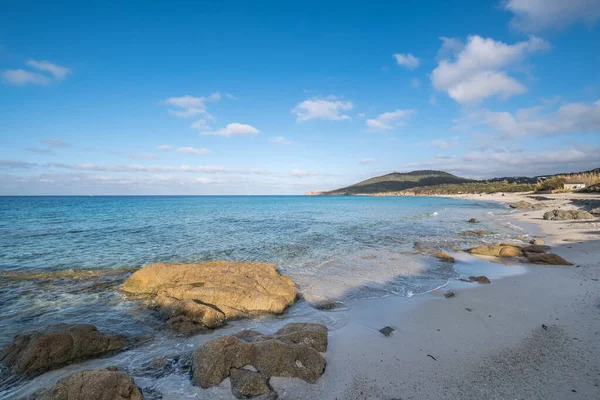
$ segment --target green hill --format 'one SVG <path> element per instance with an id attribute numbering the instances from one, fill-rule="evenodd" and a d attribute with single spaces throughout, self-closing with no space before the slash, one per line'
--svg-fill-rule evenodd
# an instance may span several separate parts
<path id="1" fill-rule="evenodd" d="M 396 192 L 422 187 L 428 187 L 437 185 L 469 183 L 475 181 L 458 177 L 449 173 L 443 171 L 429 170 L 419 170 L 406 173 L 401 173 L 395 172 L 381 176 L 372 178 L 366 180 L 347 187 L 327 192 L 322 192 L 321 195 L 345 195 L 374 194 Z"/>

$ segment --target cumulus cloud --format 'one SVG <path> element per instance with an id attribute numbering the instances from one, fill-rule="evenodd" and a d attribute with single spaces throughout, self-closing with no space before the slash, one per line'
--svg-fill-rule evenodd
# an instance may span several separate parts
<path id="1" fill-rule="evenodd" d="M 408 54 L 395 54 L 392 56 L 396 59 L 397 64 L 405 67 L 409 69 L 413 69 L 417 68 L 420 64 L 420 60 L 416 57 L 410 53 L 406 53 Z"/>
<path id="2" fill-rule="evenodd" d="M 177 152 L 191 154 L 198 155 L 202 155 L 207 154 L 211 152 L 211 150 L 204 148 L 185 147 L 181 147 L 177 149 Z"/>
<path id="3" fill-rule="evenodd" d="M 260 131 L 251 125 L 238 123 L 230 123 L 225 127 L 218 130 L 213 131 L 211 130 L 202 132 L 201 135 L 213 135 L 229 137 L 232 136 L 253 136 L 259 134 Z"/>
<path id="4" fill-rule="evenodd" d="M 341 100 L 334 96 L 330 96 L 326 98 L 316 97 L 306 100 L 298 104 L 291 112 L 296 115 L 296 120 L 299 122 L 316 119 L 331 120 L 349 120 L 350 116 L 343 113 L 350 110 L 353 108 L 352 102 Z"/>
<path id="5" fill-rule="evenodd" d="M 66 67 L 55 64 L 45 60 L 39 61 L 30 59 L 25 63 L 29 66 L 35 69 L 46 72 L 52 75 L 56 79 L 60 80 L 64 79 L 67 75 L 71 73 L 71 69 Z"/>
<path id="6" fill-rule="evenodd" d="M 600 133 L 600 100 L 590 104 L 582 103 L 565 103 L 554 111 L 543 113 L 544 106 L 539 106 L 528 108 L 518 109 L 515 113 L 484 110 L 473 112 L 468 115 L 469 122 L 476 125 L 485 125 L 505 138 L 516 138 L 530 136 L 548 136 L 564 134 L 591 133 Z"/>
<path id="7" fill-rule="evenodd" d="M 294 143 L 290 140 L 289 140 L 282 136 L 276 136 L 278 137 L 273 137 L 269 138 L 269 142 L 270 140 L 271 142 L 285 145 L 290 145 Z"/>
<path id="8" fill-rule="evenodd" d="M 213 118 L 207 111 L 207 103 L 214 102 L 220 100 L 221 96 L 219 92 L 216 92 L 206 96 L 197 97 L 189 95 L 185 95 L 180 97 L 170 97 L 165 100 L 165 104 L 171 107 L 168 112 L 173 115 L 182 118 L 187 118 L 198 115 L 204 115 L 208 118 Z"/>
<path id="9" fill-rule="evenodd" d="M 290 175 L 297 177 L 301 177 L 316 176 L 320 175 L 320 173 L 312 171 L 303 170 L 299 169 L 295 169 L 290 172 Z"/>
<path id="10" fill-rule="evenodd" d="M 162 145 L 157 146 L 157 149 L 163 151 L 168 151 L 172 149 L 173 147 L 174 146 L 164 144 Z"/>
<path id="11" fill-rule="evenodd" d="M 397 127 L 403 126 L 406 119 L 414 115 L 416 111 L 411 109 L 403 110 L 399 109 L 394 111 L 381 114 L 375 119 L 367 119 L 366 124 L 370 131 L 374 131 L 391 130 Z"/>
<path id="12" fill-rule="evenodd" d="M 3 71 L 3 76 L 4 80 L 10 84 L 18 86 L 22 86 L 28 84 L 48 85 L 53 81 L 46 76 L 41 74 L 23 70 L 24 69 L 18 69 L 16 70 L 7 70 Z"/>
<path id="13" fill-rule="evenodd" d="M 458 103 L 465 104 L 476 103 L 489 97 L 496 96 L 505 99 L 526 92 L 527 88 L 518 80 L 508 75 L 506 68 L 516 65 L 521 62 L 529 55 L 549 48 L 548 43 L 541 39 L 531 35 L 527 41 L 518 42 L 512 45 L 475 35 L 467 37 L 467 43 L 459 45 L 456 39 L 442 38 L 443 45 L 440 51 L 438 66 L 432 71 L 430 78 L 433 85 L 436 90 L 445 92 Z"/>
<path id="14" fill-rule="evenodd" d="M 160 158 L 157 155 L 149 153 L 130 153 L 128 158 L 135 160 L 155 160 Z"/>
<path id="15" fill-rule="evenodd" d="M 372 158 L 364 158 L 359 161 L 359 163 L 365 165 L 363 164 L 368 164 L 376 162 L 376 159 Z"/>
<path id="16" fill-rule="evenodd" d="M 514 14 L 511 22 L 511 26 L 517 29 L 528 32 L 554 28 L 563 28 L 571 24 L 580 22 L 590 26 L 600 19 L 600 2 L 597 0 L 507 0 L 504 4 L 504 9 Z"/>

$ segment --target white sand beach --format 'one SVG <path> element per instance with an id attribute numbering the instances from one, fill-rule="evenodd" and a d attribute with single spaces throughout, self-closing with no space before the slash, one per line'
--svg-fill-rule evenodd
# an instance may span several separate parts
<path id="1" fill-rule="evenodd" d="M 579 198 L 599 200 L 599 196 L 555 195 L 544 196 L 553 199 L 540 201 L 521 194 L 461 196 L 469 199 L 508 202 L 520 200 L 545 204 L 544 210 L 515 212 L 511 217 L 532 235 L 541 237 L 558 254 L 576 265 L 567 267 L 527 265 L 525 274 L 499 278 L 491 275 L 492 285 L 479 285 L 455 282 L 430 294 L 410 299 L 390 297 L 350 304 L 349 325 L 330 333 L 330 346 L 326 355 L 328 363 L 324 376 L 314 385 L 308 385 L 291 379 L 275 378 L 271 381 L 282 399 L 431 399 L 450 398 L 473 399 L 599 399 L 600 394 L 600 223 L 597 219 L 590 221 L 545 221 L 541 217 L 546 210 L 574 208 L 568 201 Z M 396 330 L 387 338 L 377 331 L 386 325 Z M 457 293 L 452 299 L 442 296 L 449 288 Z"/>

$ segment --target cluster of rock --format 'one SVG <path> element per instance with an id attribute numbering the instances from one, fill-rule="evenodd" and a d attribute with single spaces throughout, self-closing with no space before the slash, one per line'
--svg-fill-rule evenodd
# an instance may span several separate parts
<path id="1" fill-rule="evenodd" d="M 531 210 L 529 211 L 538 210 L 544 208 L 544 205 L 540 204 L 534 204 L 521 200 L 514 203 L 509 204 L 509 207 L 514 209 L 525 210 Z"/>
<path id="2" fill-rule="evenodd" d="M 551 247 L 538 244 L 532 244 L 528 246 L 524 246 L 517 244 L 501 243 L 501 244 L 481 246 L 469 249 L 468 252 L 473 255 L 486 256 L 505 258 L 523 257 L 530 263 L 546 265 L 574 265 L 561 257 L 553 253 L 548 253 Z"/>
<path id="3" fill-rule="evenodd" d="M 239 398 L 253 397 L 274 392 L 269 383 L 270 377 L 297 377 L 314 384 L 324 372 L 326 363 L 321 353 L 327 351 L 327 328 L 319 324 L 301 323 L 293 323 L 287 325 L 271 336 L 248 330 L 240 332 L 234 335 L 221 337 L 207 342 L 194 353 L 192 368 L 192 382 L 204 389 L 218 385 L 229 376 L 231 383 L 232 393 Z"/>
<path id="4" fill-rule="evenodd" d="M 577 220 L 596 219 L 592 213 L 582 210 L 555 210 L 547 212 L 543 215 L 543 220 Z"/>
<path id="5" fill-rule="evenodd" d="M 127 293 L 144 296 L 149 306 L 158 311 L 160 315 L 175 332 L 186 334 L 196 333 L 221 326 L 227 320 L 249 317 L 266 313 L 280 314 L 296 300 L 297 290 L 294 283 L 290 278 L 280 275 L 275 265 L 265 263 L 217 261 L 194 264 L 171 264 L 159 263 L 148 265 L 134 273 L 122 286 L 121 290 Z"/>

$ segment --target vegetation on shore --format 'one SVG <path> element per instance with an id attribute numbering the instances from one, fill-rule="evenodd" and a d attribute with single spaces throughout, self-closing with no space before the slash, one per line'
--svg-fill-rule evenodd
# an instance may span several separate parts
<path id="1" fill-rule="evenodd" d="M 535 188 L 540 191 L 547 191 L 552 190 L 554 191 L 563 189 L 563 185 L 567 183 L 582 183 L 586 185 L 586 187 L 592 187 L 600 184 L 600 169 L 597 169 L 585 172 L 569 174 L 562 174 L 556 175 L 544 180 L 539 180 Z"/>

